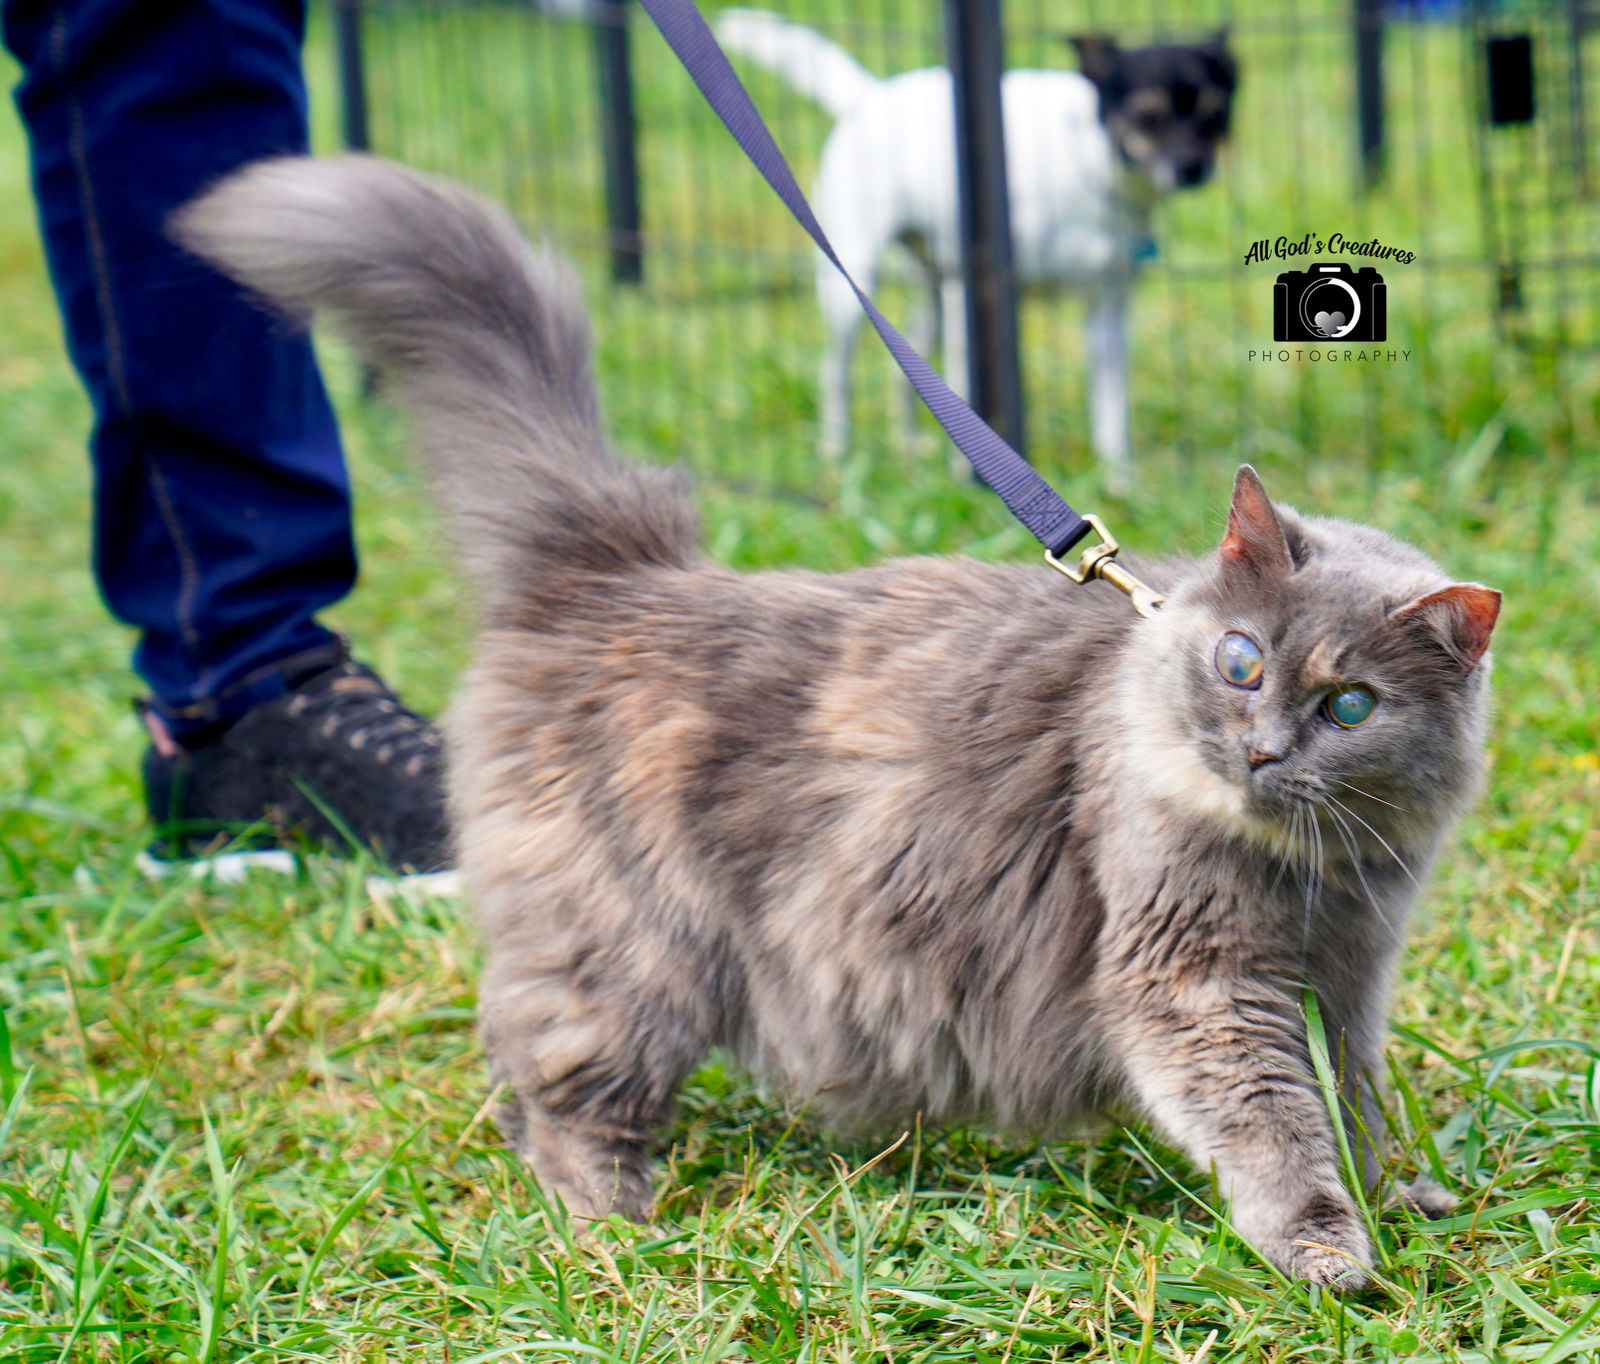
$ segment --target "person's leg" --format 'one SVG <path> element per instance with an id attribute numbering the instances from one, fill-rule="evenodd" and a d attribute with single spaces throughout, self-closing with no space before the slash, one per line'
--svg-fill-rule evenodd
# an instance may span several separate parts
<path id="1" fill-rule="evenodd" d="M 3 0 L 4 38 L 25 69 L 16 97 L 30 135 L 39 214 L 70 351 L 94 405 L 95 571 L 111 611 L 141 632 L 134 664 L 153 692 L 144 709 L 153 744 L 144 759 L 145 786 L 164 855 L 196 855 L 243 826 L 259 826 L 269 838 L 366 845 L 397 866 L 431 870 L 447 858 L 439 737 L 316 621 L 317 612 L 346 595 L 355 579 L 349 486 L 334 420 L 307 340 L 261 311 L 231 283 L 173 245 L 164 233 L 168 216 L 213 180 L 254 158 L 307 150 L 306 96 L 300 62 L 304 0 Z"/>
<path id="2" fill-rule="evenodd" d="M 224 172 L 261 156 L 307 150 L 306 96 L 299 62 L 305 6 L 292 0 L 181 0 L 157 5 L 128 0 L 8 0 L 5 38 L 25 69 L 16 99 L 30 133 L 39 213 L 70 352 L 94 403 L 95 561 L 102 592 L 115 615 L 141 631 L 134 661 L 170 731 L 193 739 L 287 689 L 278 663 L 335 644 L 315 614 L 350 591 L 355 575 L 348 483 L 333 417 L 307 339 L 262 312 L 232 284 L 170 243 L 163 228 L 171 212 Z"/>

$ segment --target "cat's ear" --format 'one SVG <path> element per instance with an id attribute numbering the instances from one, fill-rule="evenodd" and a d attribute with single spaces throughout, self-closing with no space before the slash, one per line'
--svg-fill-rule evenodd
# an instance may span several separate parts
<path id="1" fill-rule="evenodd" d="M 1284 577 L 1292 571 L 1293 563 L 1288 543 L 1279 519 L 1257 475 L 1250 465 L 1241 465 L 1236 476 L 1226 533 L 1218 551 L 1222 564 L 1243 567 L 1261 576 Z"/>
<path id="2" fill-rule="evenodd" d="M 1396 609 L 1390 616 L 1396 622 L 1418 621 L 1435 633 L 1453 657 L 1470 673 L 1488 649 L 1492 632 L 1500 609 L 1502 594 L 1497 590 L 1473 583 L 1453 585 L 1426 595 Z"/>

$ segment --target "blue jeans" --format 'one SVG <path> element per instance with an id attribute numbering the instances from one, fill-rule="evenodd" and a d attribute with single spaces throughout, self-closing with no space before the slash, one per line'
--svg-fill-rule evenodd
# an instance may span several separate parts
<path id="1" fill-rule="evenodd" d="M 133 660 L 171 729 L 194 738 L 286 690 L 303 658 L 335 643 L 315 614 L 347 593 L 356 579 L 349 486 L 335 422 L 308 342 L 256 308 L 235 286 L 167 241 L 162 227 L 170 212 L 229 169 L 264 155 L 307 150 L 307 109 L 301 61 L 304 0 L 3 0 L 4 39 L 25 70 L 15 96 L 31 139 L 36 202 L 69 349 L 93 404 L 96 574 L 111 612 L 141 632 Z"/>

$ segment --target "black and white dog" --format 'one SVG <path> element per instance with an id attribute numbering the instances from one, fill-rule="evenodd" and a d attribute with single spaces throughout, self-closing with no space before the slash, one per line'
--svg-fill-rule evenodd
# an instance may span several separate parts
<path id="1" fill-rule="evenodd" d="M 1126 318 L 1129 292 L 1144 259 L 1154 251 L 1150 213 L 1161 195 L 1207 181 L 1229 124 L 1238 71 L 1223 32 L 1195 46 L 1166 45 L 1124 50 L 1111 37 L 1074 38 L 1082 70 L 1012 70 L 1002 84 L 1015 266 L 1021 284 L 1055 286 L 1087 294 L 1092 442 L 1111 479 L 1126 478 L 1128 427 Z M 948 72 L 938 67 L 877 79 L 843 49 L 816 31 L 763 11 L 729 8 L 714 23 L 726 48 L 773 70 L 838 120 L 822 151 L 814 203 L 845 268 L 870 292 L 889 246 L 908 246 L 928 285 L 927 324 L 942 333 L 946 377 L 958 388 L 966 382 L 965 317 L 960 271 L 952 97 Z M 853 293 L 833 268 L 819 259 L 818 287 L 827 338 L 821 381 L 821 448 L 839 454 L 848 442 L 851 359 L 862 316 Z"/>

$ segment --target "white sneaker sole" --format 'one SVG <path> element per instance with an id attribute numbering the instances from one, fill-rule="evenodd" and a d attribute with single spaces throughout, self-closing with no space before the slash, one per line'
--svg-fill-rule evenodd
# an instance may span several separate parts
<path id="1" fill-rule="evenodd" d="M 180 861 L 160 859 L 147 852 L 140 852 L 135 860 L 136 869 L 148 879 L 160 881 L 187 879 L 236 886 L 256 871 L 280 875 L 295 875 L 301 868 L 303 860 L 298 854 L 282 849 L 263 850 L 226 852 L 207 857 Z M 366 878 L 368 893 L 379 896 L 397 893 L 430 897 L 460 896 L 462 889 L 459 872 L 451 870 L 390 876 L 373 873 Z"/>

